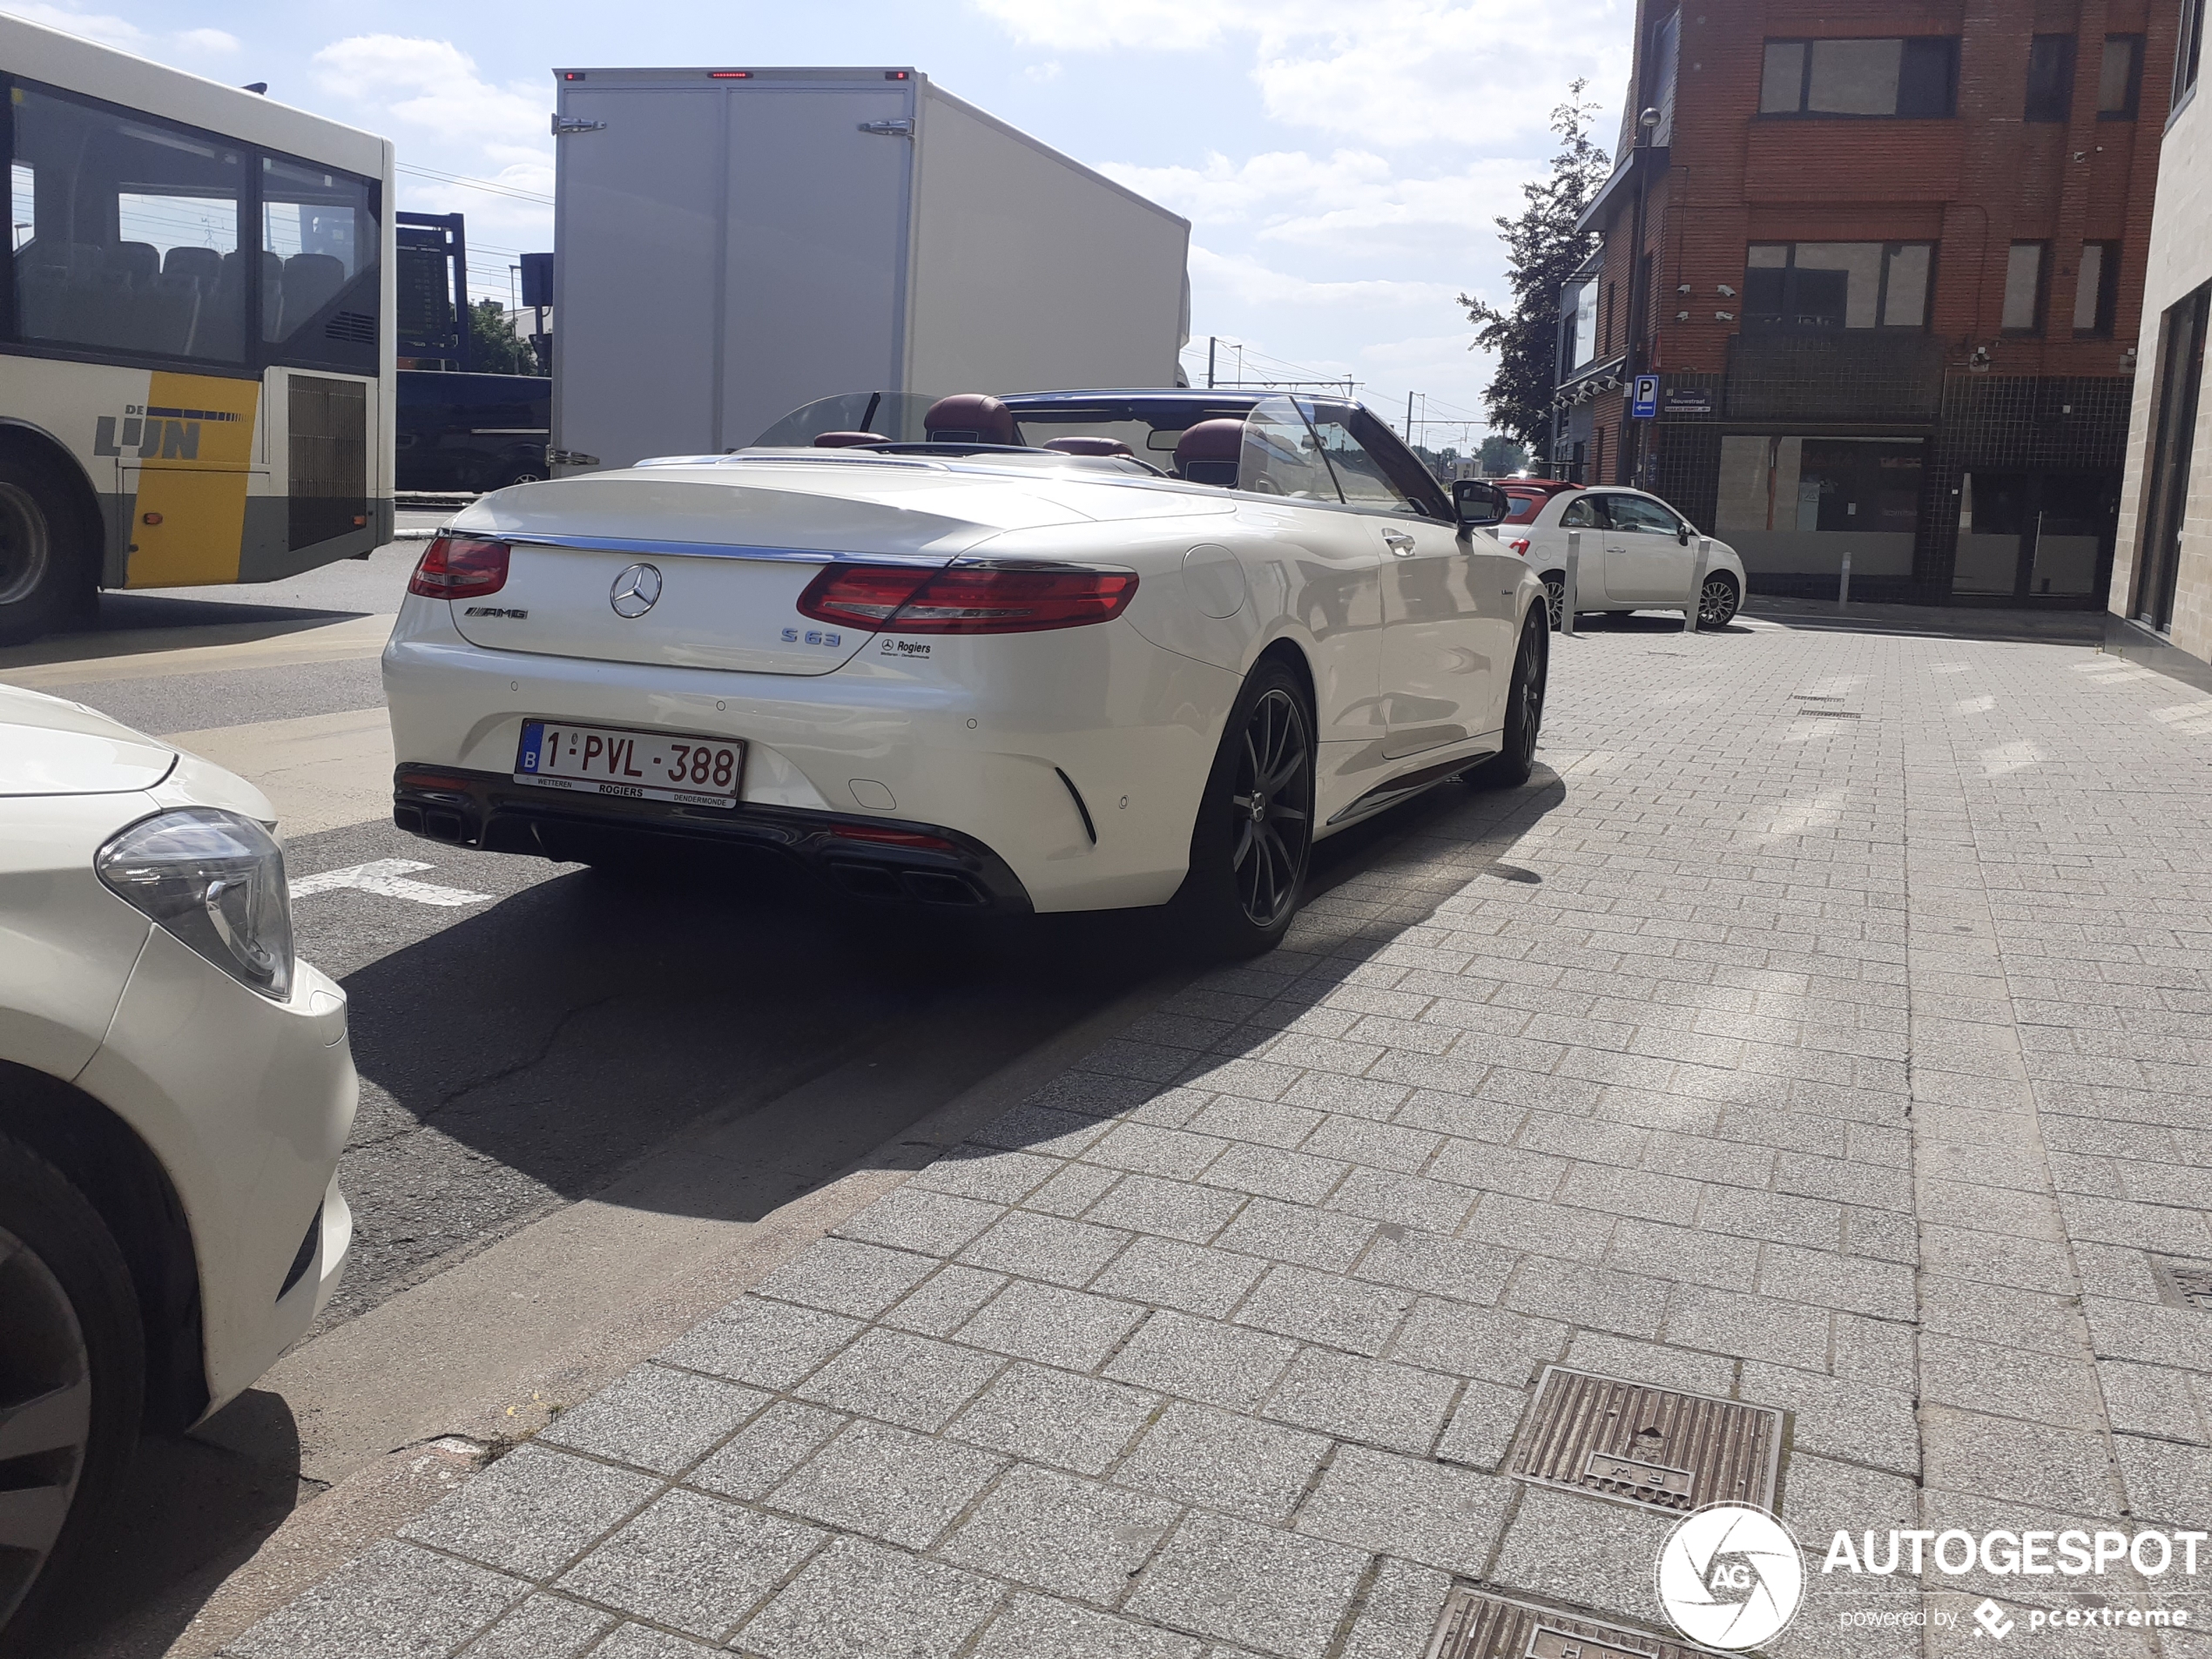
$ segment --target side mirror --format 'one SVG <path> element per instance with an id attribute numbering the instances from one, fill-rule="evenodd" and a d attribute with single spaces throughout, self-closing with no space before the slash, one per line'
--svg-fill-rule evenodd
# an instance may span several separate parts
<path id="1" fill-rule="evenodd" d="M 1504 491 L 1494 484 L 1484 481 L 1460 479 L 1453 482 L 1452 488 L 1457 522 L 1461 528 L 1482 528 L 1501 523 L 1507 517 L 1511 505 Z"/>
<path id="2" fill-rule="evenodd" d="M 1691 529 L 1685 524 L 1678 525 L 1677 536 L 1680 544 L 1686 546 L 1689 544 L 1692 534 Z"/>

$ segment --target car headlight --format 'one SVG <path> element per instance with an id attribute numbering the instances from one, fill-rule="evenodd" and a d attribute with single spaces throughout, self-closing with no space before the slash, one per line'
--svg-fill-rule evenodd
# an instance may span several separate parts
<path id="1" fill-rule="evenodd" d="M 287 1000 L 293 973 L 293 939 L 281 848 L 258 822 L 238 814 L 208 807 L 174 810 L 133 824 L 110 840 L 95 859 L 95 870 L 105 885 L 224 972 L 274 1001 Z"/>

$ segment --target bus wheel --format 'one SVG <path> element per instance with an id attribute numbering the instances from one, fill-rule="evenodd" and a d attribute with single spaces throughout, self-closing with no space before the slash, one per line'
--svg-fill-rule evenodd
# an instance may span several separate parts
<path id="1" fill-rule="evenodd" d="M 37 462 L 15 455 L 0 455 L 0 644 L 24 643 L 79 618 L 92 589 L 82 550 L 78 510 Z"/>

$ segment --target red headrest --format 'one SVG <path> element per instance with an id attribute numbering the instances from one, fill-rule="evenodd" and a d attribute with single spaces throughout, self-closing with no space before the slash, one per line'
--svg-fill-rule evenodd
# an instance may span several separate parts
<path id="1" fill-rule="evenodd" d="M 962 442 L 1011 446 L 1018 443 L 1014 416 L 1002 401 L 990 395 L 966 394 L 941 398 L 925 413 L 923 424 L 929 439 L 934 442 Z"/>
<path id="2" fill-rule="evenodd" d="M 827 432 L 817 435 L 813 441 L 813 447 L 827 448 L 840 448 L 888 442 L 882 435 L 873 432 L 847 430 Z"/>
<path id="3" fill-rule="evenodd" d="M 1174 456 L 1178 470 L 1191 462 L 1225 461 L 1234 463 L 1240 460 L 1245 422 L 1234 417 L 1205 420 L 1188 428 L 1178 441 Z"/>
<path id="4" fill-rule="evenodd" d="M 1042 447 L 1048 449 L 1069 455 L 1097 456 L 1134 456 L 1134 452 L 1127 443 L 1116 439 L 1095 435 L 1074 435 L 1049 440 Z"/>

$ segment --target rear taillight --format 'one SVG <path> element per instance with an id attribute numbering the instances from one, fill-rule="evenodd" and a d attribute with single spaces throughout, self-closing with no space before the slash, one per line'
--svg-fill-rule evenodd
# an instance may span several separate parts
<path id="1" fill-rule="evenodd" d="M 1130 572 L 1028 568 L 954 567 L 930 572 L 904 568 L 847 564 L 827 566 L 809 585 L 798 602 L 800 613 L 813 619 L 911 634 L 985 634 L 1056 630 L 1111 620 L 1127 608 L 1139 579 Z"/>
<path id="2" fill-rule="evenodd" d="M 1510 539 L 1507 544 L 1513 552 L 1519 556 L 1525 557 L 1529 550 L 1530 542 L 1527 537 Z"/>
<path id="3" fill-rule="evenodd" d="M 509 575 L 510 547 L 506 542 L 440 536 L 430 542 L 408 583 L 409 594 L 448 599 L 480 597 L 500 591 Z"/>

